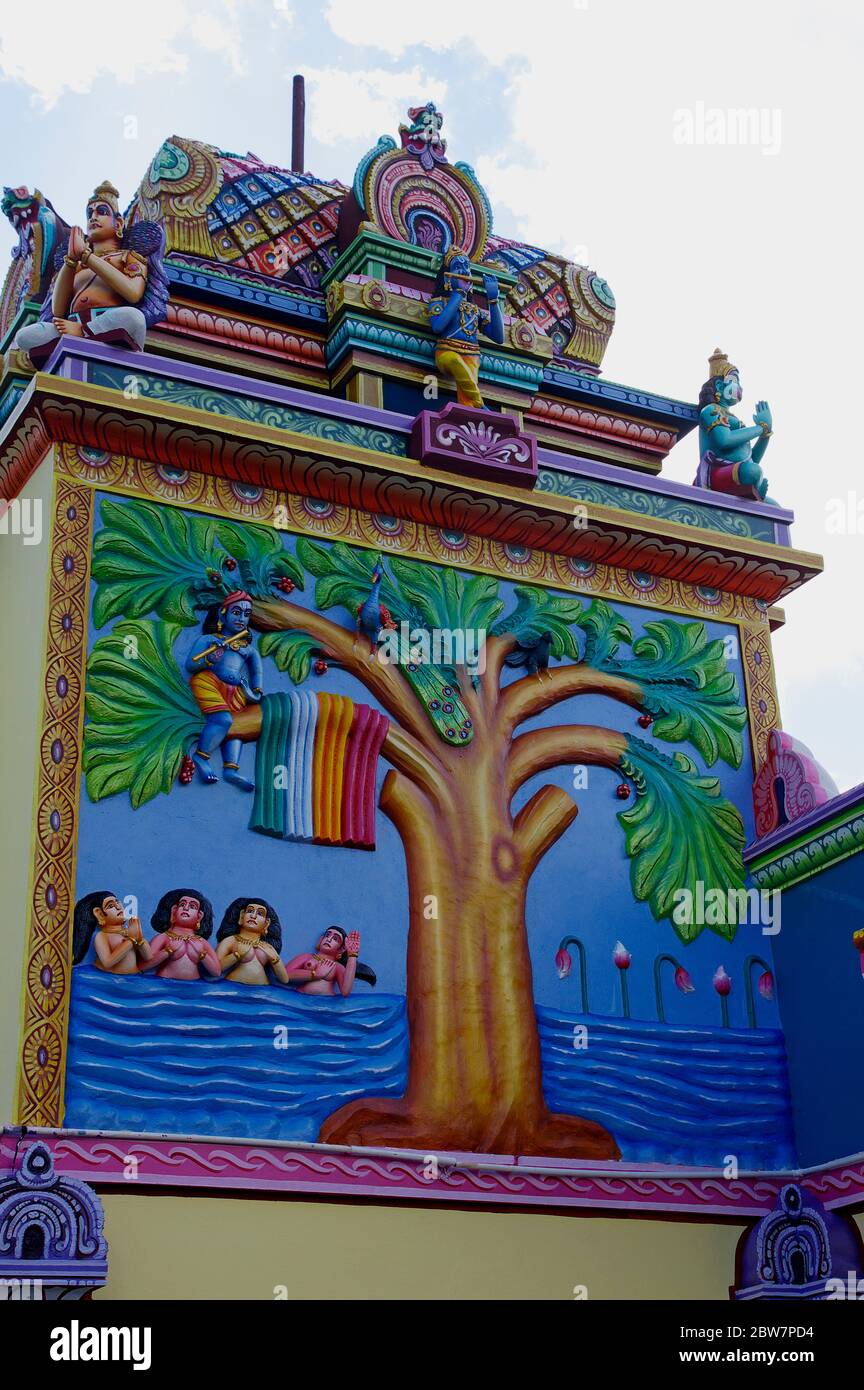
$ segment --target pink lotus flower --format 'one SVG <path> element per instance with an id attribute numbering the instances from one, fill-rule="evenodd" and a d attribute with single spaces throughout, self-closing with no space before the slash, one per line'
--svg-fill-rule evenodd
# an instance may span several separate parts
<path id="1" fill-rule="evenodd" d="M 555 964 L 559 979 L 564 979 L 568 977 L 572 968 L 572 959 L 566 948 L 562 947 L 557 952 L 555 958 Z"/>
<path id="2" fill-rule="evenodd" d="M 774 979 L 771 970 L 767 970 L 760 975 L 757 986 L 759 992 L 762 997 L 767 1000 L 772 1000 L 774 996 Z"/>
<path id="3" fill-rule="evenodd" d="M 629 968 L 632 959 L 631 954 L 619 939 L 616 943 L 613 953 L 613 963 L 621 970 L 625 970 Z"/>
<path id="4" fill-rule="evenodd" d="M 682 994 L 687 994 L 695 992 L 695 987 L 689 973 L 682 965 L 675 969 L 674 982 L 676 986 Z"/>
<path id="5" fill-rule="evenodd" d="M 721 964 L 715 972 L 712 981 L 715 991 L 722 997 L 726 997 L 731 993 L 732 985 L 732 980 Z"/>

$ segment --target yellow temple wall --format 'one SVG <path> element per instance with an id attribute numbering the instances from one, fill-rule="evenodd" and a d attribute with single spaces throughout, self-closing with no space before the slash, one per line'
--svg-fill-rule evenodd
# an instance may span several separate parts
<path id="1" fill-rule="evenodd" d="M 0 534 L 0 643 L 7 664 L 3 688 L 3 795 L 0 799 L 0 878 L 3 888 L 4 911 L 0 935 L 3 951 L 3 968 L 0 972 L 0 1019 L 4 1020 L 0 1050 L 0 1122 L 8 1124 L 14 1120 L 20 1021 L 22 974 L 27 933 L 35 778 L 38 767 L 46 609 L 48 592 L 51 503 L 54 465 L 52 450 L 21 492 L 19 499 L 41 504 L 41 542 L 26 545 L 22 536 L 13 533 L 14 512 L 9 515 L 8 534 Z"/>
<path id="2" fill-rule="evenodd" d="M 97 1299 L 205 1299 L 270 1300 L 278 1296 L 292 1300 L 574 1300 L 574 1286 L 586 1286 L 588 1299 L 726 1299 L 734 1276 L 735 1250 L 743 1225 L 523 1211 L 492 1211 L 340 1202 L 121 1193 L 101 1191 L 109 1250 L 109 1281 Z"/>

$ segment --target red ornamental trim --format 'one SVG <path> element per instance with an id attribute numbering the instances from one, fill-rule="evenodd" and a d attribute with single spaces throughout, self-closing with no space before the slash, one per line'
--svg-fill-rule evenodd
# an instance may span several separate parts
<path id="1" fill-rule="evenodd" d="M 182 305 L 170 303 L 166 319 L 159 326 L 159 330 L 248 350 L 294 362 L 300 365 L 325 368 L 324 346 L 321 340 L 286 331 L 276 327 Z"/>
<path id="2" fill-rule="evenodd" d="M 556 427 L 599 436 L 635 445 L 663 456 L 672 448 L 677 436 L 671 431 L 660 429 L 655 426 L 600 413 L 585 407 L 568 405 L 539 397 L 533 401 L 525 418 L 540 423 L 550 423 Z"/>
<path id="3" fill-rule="evenodd" d="M 413 474 L 404 460 L 388 460 L 383 468 L 374 453 L 331 444 L 328 457 L 293 450 L 270 439 L 276 431 L 210 415 L 197 420 L 198 412 L 146 401 L 104 405 L 92 399 L 99 388 L 85 388 L 91 400 L 74 399 L 80 385 L 43 377 L 38 400 L 40 413 L 53 439 L 150 460 L 200 474 L 214 475 L 443 528 L 493 538 L 502 544 L 522 546 L 750 596 L 773 604 L 822 568 L 818 557 L 715 535 L 652 520 L 648 531 L 644 519 L 607 508 L 588 506 L 588 520 L 574 528 L 572 514 L 543 497 L 532 497 L 530 503 L 484 491 L 482 484 L 458 481 L 451 475 Z M 361 453 L 363 462 L 339 459 L 344 454 Z"/>
<path id="4" fill-rule="evenodd" d="M 612 1163 L 582 1165 L 490 1155 L 425 1154 L 317 1145 L 297 1145 L 51 1131 L 38 1134 L 52 1149 L 59 1174 L 104 1186 L 130 1186 L 130 1160 L 134 1160 L 135 1186 L 265 1192 L 280 1195 L 297 1194 L 440 1201 L 452 1204 L 484 1204 L 725 1216 L 741 1220 L 760 1216 L 773 1209 L 782 1186 L 791 1181 L 800 1181 L 829 1207 L 864 1203 L 864 1158 L 805 1175 L 791 1172 L 747 1173 L 736 1179 L 724 1179 L 720 1173 Z M 18 1135 L 7 1130 L 0 1146 L 0 1172 L 10 1167 Z"/>
<path id="5" fill-rule="evenodd" d="M 0 497 L 7 500 L 15 498 L 41 463 L 51 446 L 51 437 L 38 415 L 32 414 L 23 420 L 3 450 L 0 460 Z"/>

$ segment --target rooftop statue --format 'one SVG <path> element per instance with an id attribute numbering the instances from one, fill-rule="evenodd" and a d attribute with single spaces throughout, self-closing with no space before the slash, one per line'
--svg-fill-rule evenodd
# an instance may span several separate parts
<path id="1" fill-rule="evenodd" d="M 22 266 L 29 264 L 29 271 L 20 296 L 41 303 L 45 298 L 54 267 L 54 260 L 58 244 L 68 239 L 69 227 L 57 213 L 50 201 L 37 189 L 32 194 L 26 186 L 13 188 L 4 187 L 0 210 L 9 221 L 18 237 L 18 243 L 12 250 L 12 261 Z"/>
<path id="2" fill-rule="evenodd" d="M 34 366 L 40 367 L 50 355 L 61 336 L 67 335 L 139 350 L 144 348 L 147 327 L 164 318 L 169 291 L 162 267 L 163 231 L 157 223 L 139 222 L 127 229 L 118 205 L 118 191 L 106 180 L 97 187 L 86 205 L 87 231 L 74 225 L 58 250 L 59 267 L 39 321 L 19 330 L 14 346 L 28 355 Z"/>
<path id="3" fill-rule="evenodd" d="M 446 141 L 439 135 L 443 124 L 443 116 L 432 101 L 422 106 L 409 108 L 408 115 L 411 122 L 410 126 L 400 124 L 399 131 L 402 147 L 419 156 L 421 165 L 428 170 L 433 169 L 435 162 L 446 162 Z"/>
<path id="4" fill-rule="evenodd" d="M 484 403 L 478 387 L 480 357 L 479 332 L 501 345 L 504 339 L 504 325 L 499 302 L 498 284 L 494 275 L 483 275 L 483 285 L 489 308 L 483 311 L 472 299 L 472 274 L 468 255 L 452 246 L 444 255 L 435 290 L 428 307 L 430 327 L 438 339 L 435 356 L 435 364 L 439 371 L 457 382 L 457 403 L 483 409 Z"/>
<path id="5" fill-rule="evenodd" d="M 766 401 L 758 401 L 753 417 L 754 425 L 748 428 L 730 409 L 742 400 L 742 390 L 738 370 L 718 347 L 709 359 L 709 376 L 701 390 L 698 403 L 700 410 L 699 442 L 700 464 L 693 485 L 775 505 L 767 495 L 768 483 L 760 464 L 772 433 L 772 414 Z"/>

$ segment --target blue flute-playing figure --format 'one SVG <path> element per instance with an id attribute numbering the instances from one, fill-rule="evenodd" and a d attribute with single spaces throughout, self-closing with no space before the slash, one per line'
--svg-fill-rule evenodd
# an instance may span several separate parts
<path id="1" fill-rule="evenodd" d="M 262 662 L 249 629 L 252 610 L 252 597 L 242 589 L 227 595 L 221 604 L 209 609 L 202 628 L 202 636 L 213 636 L 213 641 L 196 642 L 186 662 L 186 670 L 191 673 L 190 688 L 206 720 L 192 757 L 202 781 L 210 785 L 218 781 L 210 766 L 211 753 L 221 745 L 223 761 L 223 778 L 245 791 L 252 792 L 255 785 L 242 776 L 239 770 L 241 740 L 227 737 L 235 714 L 251 702 L 257 702 L 261 699 L 263 673 Z"/>
<path id="2" fill-rule="evenodd" d="M 488 311 L 482 309 L 471 300 L 472 275 L 469 257 L 459 250 L 452 247 L 444 256 L 437 283 L 428 307 L 430 327 L 438 339 L 435 362 L 439 370 L 457 383 L 457 403 L 482 408 L 484 403 L 478 387 L 480 352 L 478 337 L 480 332 L 500 345 L 504 340 L 504 324 L 500 306 L 497 280 L 491 275 L 483 277 L 484 289 L 489 307 Z"/>

